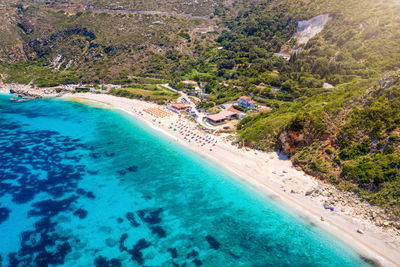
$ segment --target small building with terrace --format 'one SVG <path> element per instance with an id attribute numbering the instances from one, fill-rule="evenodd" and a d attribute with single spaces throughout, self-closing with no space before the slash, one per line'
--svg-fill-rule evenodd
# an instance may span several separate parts
<path id="1" fill-rule="evenodd" d="M 250 110 L 255 108 L 256 106 L 256 102 L 252 100 L 252 98 L 248 96 L 241 96 L 238 101 L 237 103 L 239 106 Z"/>

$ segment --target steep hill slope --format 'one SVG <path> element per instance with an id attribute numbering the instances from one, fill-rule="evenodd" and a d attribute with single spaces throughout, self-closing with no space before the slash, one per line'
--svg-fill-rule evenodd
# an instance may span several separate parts
<path id="1" fill-rule="evenodd" d="M 157 76 L 162 76 L 173 71 L 178 71 L 190 57 L 194 56 L 206 46 L 208 40 L 215 38 L 218 28 L 212 20 L 196 19 L 180 16 L 135 14 L 116 12 L 97 12 L 79 11 L 79 7 L 67 1 L 55 4 L 53 8 L 39 1 L 28 4 L 13 4 L 11 0 L 4 8 L 7 16 L 2 18 L 4 22 L 0 31 L 2 46 L 0 53 L 3 72 L 10 74 L 8 81 L 13 81 L 25 83 L 32 82 L 41 85 L 55 85 L 59 83 L 85 81 L 105 81 L 119 83 L 129 79 L 130 74 L 147 74 Z M 58 71 L 63 71 L 58 79 L 51 78 Z"/>

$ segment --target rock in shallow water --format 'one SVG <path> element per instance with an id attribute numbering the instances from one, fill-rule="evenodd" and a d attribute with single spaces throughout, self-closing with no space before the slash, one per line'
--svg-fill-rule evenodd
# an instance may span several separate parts
<path id="1" fill-rule="evenodd" d="M 83 219 L 87 217 L 88 212 L 85 210 L 80 208 L 74 212 L 73 215 L 74 215 L 80 218 L 81 219 Z"/>
<path id="2" fill-rule="evenodd" d="M 139 265 L 143 265 L 144 262 L 143 253 L 140 251 L 146 248 L 150 247 L 151 243 L 146 241 L 143 237 L 142 239 L 139 240 L 132 249 L 128 251 L 131 256 L 132 260 L 136 261 Z"/>
<path id="3" fill-rule="evenodd" d="M 161 214 L 163 210 L 164 209 L 160 208 L 156 210 L 151 212 L 147 210 L 139 210 L 138 213 L 139 217 L 145 222 L 149 224 L 157 224 L 161 222 L 160 214 Z"/>
<path id="4" fill-rule="evenodd" d="M 158 226 L 153 226 L 155 227 L 151 227 L 151 231 L 152 233 L 157 235 L 160 238 L 165 238 L 166 236 L 166 232 L 162 227 Z"/>
<path id="5" fill-rule="evenodd" d="M 218 248 L 219 250 L 220 244 L 215 238 L 210 235 L 207 235 L 206 238 L 207 242 L 210 244 L 211 248 L 215 249 L 217 250 Z"/>
<path id="6" fill-rule="evenodd" d="M 120 260 L 114 258 L 109 260 L 108 260 L 104 257 L 100 256 L 95 259 L 94 263 L 96 267 L 120 267 L 122 266 Z"/>
<path id="7" fill-rule="evenodd" d="M 4 222 L 8 219 L 9 215 L 9 214 L 11 211 L 10 209 L 3 207 L 1 207 L 0 210 L 0 224 Z"/>
<path id="8" fill-rule="evenodd" d="M 194 258 L 198 256 L 199 255 L 198 250 L 197 252 L 194 248 L 190 253 L 188 253 L 186 257 L 187 259 L 192 258 Z"/>
<path id="9" fill-rule="evenodd" d="M 118 242 L 118 241 L 108 238 L 107 237 L 106 242 L 107 246 L 112 247 L 114 247 Z"/>
<path id="10" fill-rule="evenodd" d="M 243 249 L 238 246 L 236 246 L 232 247 L 229 251 L 230 255 L 231 255 L 236 258 L 242 257 L 241 256 L 243 253 Z"/>
<path id="11" fill-rule="evenodd" d="M 121 252 L 123 251 L 127 251 L 127 247 L 125 245 L 125 241 L 128 237 L 128 234 L 127 233 L 123 233 L 125 234 L 121 235 L 120 239 L 119 246 Z"/>
<path id="12" fill-rule="evenodd" d="M 133 213 L 131 212 L 127 212 L 126 214 L 126 218 L 129 220 L 130 224 L 134 227 L 138 227 L 140 225 L 135 219 L 135 217 Z"/>
<path id="13" fill-rule="evenodd" d="M 178 256 L 177 249 L 175 248 L 168 248 L 168 250 L 171 254 L 172 259 L 173 258 L 176 258 Z"/>

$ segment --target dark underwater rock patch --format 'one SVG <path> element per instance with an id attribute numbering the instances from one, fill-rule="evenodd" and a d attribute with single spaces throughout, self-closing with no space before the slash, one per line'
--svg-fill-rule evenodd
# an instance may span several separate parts
<path id="1" fill-rule="evenodd" d="M 127 167 L 126 170 L 126 171 L 131 172 L 136 172 L 138 168 L 137 166 L 129 166 L 131 167 Z"/>
<path id="2" fill-rule="evenodd" d="M 126 246 L 125 245 L 125 241 L 128 237 L 128 235 L 129 234 L 126 233 L 122 234 L 120 238 L 119 246 L 121 253 L 122 251 L 126 251 L 128 250 Z"/>
<path id="3" fill-rule="evenodd" d="M 76 191 L 77 194 L 80 195 L 85 195 L 86 193 L 86 191 L 84 189 L 80 188 L 79 187 Z"/>
<path id="4" fill-rule="evenodd" d="M 85 189 L 80 188 L 79 187 L 76 191 L 77 194 L 81 196 L 85 196 L 90 199 L 95 199 L 95 195 L 93 193 L 93 192 L 88 191 L 90 192 L 83 190 Z"/>
<path id="5" fill-rule="evenodd" d="M 35 190 L 31 188 L 21 188 L 21 190 L 19 191 L 14 191 L 14 193 L 12 197 L 12 201 L 18 204 L 23 204 L 28 202 L 32 200 L 36 194 Z"/>
<path id="6" fill-rule="evenodd" d="M 156 210 L 151 212 L 147 210 L 140 210 L 137 212 L 142 221 L 143 221 L 149 224 L 159 224 L 161 221 L 160 215 L 164 209 L 160 208 Z"/>
<path id="7" fill-rule="evenodd" d="M 197 251 L 194 249 L 193 248 L 191 252 L 187 254 L 186 258 L 189 259 L 190 258 L 194 258 L 198 256 L 199 255 L 198 251 Z"/>
<path id="8" fill-rule="evenodd" d="M 92 152 L 94 153 L 91 153 L 88 155 L 94 159 L 98 159 L 100 156 L 100 154 L 98 153 Z"/>
<path id="9" fill-rule="evenodd" d="M 115 153 L 113 152 L 104 152 L 104 153 L 107 157 L 111 157 L 115 156 Z"/>
<path id="10" fill-rule="evenodd" d="M 128 250 L 128 252 L 131 256 L 132 260 L 136 261 L 139 265 L 143 265 L 144 261 L 143 257 L 143 253 L 140 251 L 151 246 L 151 243 L 146 241 L 143 237 L 142 239 L 139 240 L 131 250 Z"/>
<path id="11" fill-rule="evenodd" d="M 59 265 L 64 263 L 64 259 L 66 255 L 70 252 L 71 252 L 71 247 L 68 242 L 64 243 L 56 246 L 56 252 L 52 252 L 50 253 L 46 251 L 43 251 L 40 253 L 38 255 L 35 259 L 36 264 L 39 266 Z"/>
<path id="12" fill-rule="evenodd" d="M 152 233 L 157 235 L 160 238 L 165 238 L 166 236 L 166 231 L 160 226 L 153 226 L 151 227 L 150 228 Z"/>
<path id="13" fill-rule="evenodd" d="M 39 194 L 47 194 L 49 198 L 32 204 L 32 208 L 27 215 L 38 217 L 38 221 L 34 224 L 34 230 L 24 232 L 21 236 L 20 249 L 8 255 L 10 266 L 53 266 L 63 264 L 65 256 L 72 251 L 68 241 L 70 237 L 57 234 L 55 230 L 56 224 L 52 217 L 62 212 L 71 211 L 71 206 L 84 191 L 77 189 L 78 183 L 86 173 L 86 166 L 80 163 L 83 156 L 81 153 L 86 147 L 77 140 L 54 131 L 44 130 L 26 130 L 24 125 L 12 121 L 0 119 L 0 198 L 6 194 L 10 194 L 14 203 L 23 204 L 32 201 Z M 19 114 L 28 117 L 48 116 L 41 109 L 27 110 L 18 110 Z M 0 208 L 0 217 L 6 218 L 8 212 Z M 8 108 L 11 115 L 18 112 Z M 6 181 L 12 179 L 12 183 Z M 75 192 L 79 194 L 73 196 Z"/>
<path id="14" fill-rule="evenodd" d="M 215 238 L 210 235 L 207 235 L 206 238 L 207 242 L 210 244 L 211 248 L 215 249 L 215 250 L 219 249 L 220 245 L 220 244 Z"/>
<path id="15" fill-rule="evenodd" d="M 204 264 L 200 261 L 202 260 L 196 259 L 194 259 L 193 262 L 196 266 L 200 266 Z"/>
<path id="16" fill-rule="evenodd" d="M 126 217 L 130 223 L 133 227 L 138 227 L 140 225 L 135 219 L 135 217 L 133 213 L 131 212 L 127 212 L 126 215 Z"/>
<path id="17" fill-rule="evenodd" d="M 102 256 L 98 256 L 94 261 L 95 266 L 98 267 L 121 267 L 121 261 L 117 259 L 113 258 L 109 260 Z"/>
<path id="18" fill-rule="evenodd" d="M 122 176 L 126 174 L 126 171 L 124 170 L 119 170 L 116 172 Z"/>
<path id="19" fill-rule="evenodd" d="M 44 218 L 35 224 L 35 231 L 24 231 L 21 238 L 21 249 L 17 252 L 8 255 L 10 266 L 40 266 L 59 265 L 64 264 L 64 259 L 67 254 L 71 252 L 71 247 L 66 236 L 64 237 L 57 234 L 54 229 L 55 223 L 51 223 L 49 218 Z"/>
<path id="20" fill-rule="evenodd" d="M 168 248 L 168 252 L 172 253 L 171 254 L 172 259 L 173 258 L 177 258 L 178 255 L 177 250 L 176 248 Z"/>
<path id="21" fill-rule="evenodd" d="M 87 198 L 91 199 L 95 199 L 95 194 L 94 196 L 93 192 L 87 192 L 86 195 Z"/>
<path id="22" fill-rule="evenodd" d="M 137 166 L 132 166 L 128 167 L 122 170 L 119 170 L 116 172 L 122 176 L 126 175 L 128 172 L 133 173 L 131 172 L 136 172 L 138 168 Z"/>
<path id="23" fill-rule="evenodd" d="M 192 250 L 192 251 L 187 254 L 186 257 L 188 259 L 192 259 L 190 258 L 194 259 L 191 261 L 197 266 L 203 265 L 200 259 L 198 259 L 199 253 L 197 250 L 193 249 Z M 184 263 L 185 265 L 187 264 L 185 263 Z"/>
<path id="24" fill-rule="evenodd" d="M 7 220 L 11 211 L 11 210 L 5 207 L 0 207 L 0 224 L 1 224 Z M 1 264 L 1 260 L 0 262 Z"/>
<path id="25" fill-rule="evenodd" d="M 96 175 L 100 172 L 98 170 L 96 171 L 87 170 L 87 173 L 92 175 Z"/>
<path id="26" fill-rule="evenodd" d="M 87 217 L 88 212 L 85 210 L 81 208 L 80 208 L 74 212 L 73 215 L 79 217 L 81 219 L 83 219 Z"/>
<path id="27" fill-rule="evenodd" d="M 72 196 L 68 198 L 58 201 L 50 199 L 38 202 L 37 202 L 32 205 L 35 209 L 29 211 L 28 215 L 31 216 L 54 216 L 60 213 L 69 209 L 71 203 L 75 201 L 78 197 L 76 196 Z"/>

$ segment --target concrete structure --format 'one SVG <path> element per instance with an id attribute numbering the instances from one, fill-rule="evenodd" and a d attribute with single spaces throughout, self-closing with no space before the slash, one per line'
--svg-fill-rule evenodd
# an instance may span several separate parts
<path id="1" fill-rule="evenodd" d="M 185 81 L 182 81 L 183 86 L 186 88 L 196 88 L 198 87 L 198 83 L 195 81 L 187 80 L 183 80 Z"/>
<path id="2" fill-rule="evenodd" d="M 242 112 L 241 111 L 238 115 L 239 120 L 241 120 L 247 117 L 248 116 L 244 113 Z"/>
<path id="3" fill-rule="evenodd" d="M 213 125 L 217 125 L 223 123 L 227 120 L 231 119 L 237 114 L 231 111 L 229 111 L 223 110 L 225 111 L 222 111 L 217 114 L 207 116 L 206 118 L 209 123 Z"/>
<path id="4" fill-rule="evenodd" d="M 119 85 L 107 84 L 106 87 L 108 90 L 115 89 L 119 89 L 123 86 Z"/>
<path id="5" fill-rule="evenodd" d="M 290 60 L 291 56 L 290 54 L 284 53 L 274 53 L 273 55 L 277 57 L 281 57 L 288 61 Z"/>

